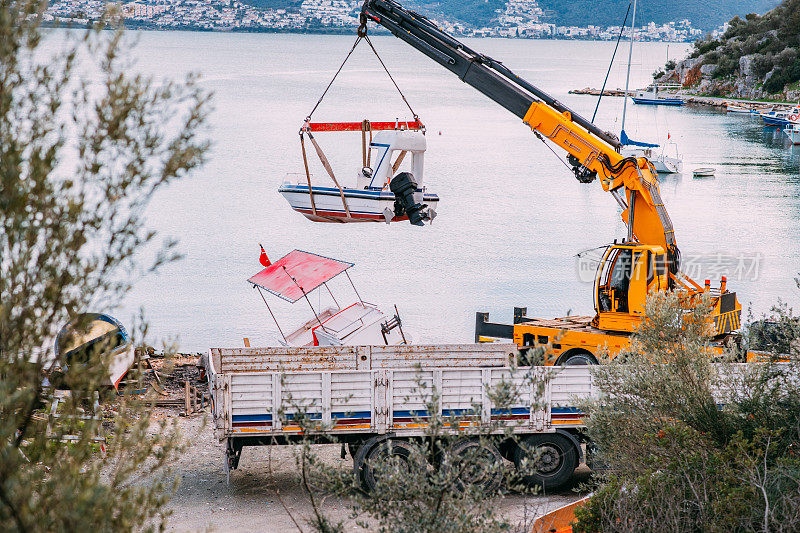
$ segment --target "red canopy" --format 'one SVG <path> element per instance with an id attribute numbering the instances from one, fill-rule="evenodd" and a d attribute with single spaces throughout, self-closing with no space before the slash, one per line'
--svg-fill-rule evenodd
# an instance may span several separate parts
<path id="1" fill-rule="evenodd" d="M 303 292 L 307 294 L 314 290 L 324 283 L 353 266 L 353 263 L 345 262 L 298 250 L 294 250 L 247 280 L 279 297 L 292 303 L 303 297 Z"/>

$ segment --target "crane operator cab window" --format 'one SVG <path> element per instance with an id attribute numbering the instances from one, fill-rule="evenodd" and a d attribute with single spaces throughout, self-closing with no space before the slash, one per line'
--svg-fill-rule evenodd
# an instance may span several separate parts
<path id="1" fill-rule="evenodd" d="M 627 296 L 630 282 L 633 250 L 629 248 L 612 249 L 606 257 L 603 267 L 605 279 L 599 291 L 599 297 L 600 311 L 607 312 L 628 312 Z"/>
<path id="2" fill-rule="evenodd" d="M 603 312 L 629 313 L 642 311 L 648 289 L 655 280 L 653 254 L 648 250 L 639 250 L 628 247 L 612 248 L 607 253 L 601 265 L 600 275 L 598 279 L 598 311 Z"/>

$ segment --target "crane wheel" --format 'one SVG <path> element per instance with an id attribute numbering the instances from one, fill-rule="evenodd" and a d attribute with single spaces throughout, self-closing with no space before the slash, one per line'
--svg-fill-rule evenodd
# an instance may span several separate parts
<path id="1" fill-rule="evenodd" d="M 594 355 L 588 351 L 584 350 L 575 350 L 567 353 L 561 356 L 557 365 L 564 366 L 589 365 L 596 365 L 598 362 Z"/>

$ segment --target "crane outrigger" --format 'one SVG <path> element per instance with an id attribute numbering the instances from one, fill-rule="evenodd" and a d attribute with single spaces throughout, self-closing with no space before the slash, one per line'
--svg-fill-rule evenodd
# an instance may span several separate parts
<path id="1" fill-rule="evenodd" d="M 573 317 L 544 321 L 516 315 L 512 338 L 521 346 L 559 338 L 553 346 L 554 359 L 551 364 L 584 364 L 596 361 L 596 347 L 606 345 L 612 356 L 628 345 L 628 336 L 642 320 L 647 294 L 656 291 L 682 289 L 690 298 L 705 294 L 710 296 L 717 341 L 723 341 L 740 326 L 741 306 L 734 293 L 727 289 L 725 276 L 713 290 L 708 279 L 703 287 L 681 271 L 680 253 L 671 220 L 661 197 L 656 169 L 645 157 L 625 157 L 619 153 L 621 145 L 617 136 L 603 130 L 545 92 L 518 76 L 501 62 L 472 49 L 440 29 L 426 17 L 404 8 L 394 0 L 365 0 L 362 8 L 359 35 L 366 35 L 368 21 L 375 22 L 459 77 L 463 81 L 520 118 L 544 143 L 544 137 L 565 151 L 575 177 L 582 184 L 598 180 L 604 190 L 610 193 L 622 209 L 622 218 L 627 226 L 627 236 L 621 241 L 607 246 L 598 267 L 594 285 L 595 317 Z"/>

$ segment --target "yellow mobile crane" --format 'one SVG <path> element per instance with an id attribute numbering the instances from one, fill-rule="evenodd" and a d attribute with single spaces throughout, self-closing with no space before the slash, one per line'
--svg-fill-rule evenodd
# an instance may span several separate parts
<path id="1" fill-rule="evenodd" d="M 728 291 L 724 276 L 718 288 L 712 289 L 708 280 L 703 287 L 680 271 L 680 255 L 671 221 L 660 195 L 657 172 L 646 158 L 623 157 L 619 152 L 620 142 L 614 135 L 602 130 L 543 91 L 519 77 L 498 61 L 471 49 L 442 30 L 425 17 L 404 8 L 394 0 L 364 0 L 358 36 L 366 37 L 367 21 L 373 21 L 455 74 L 462 80 L 519 117 L 540 139 L 544 137 L 567 152 L 567 158 L 579 183 L 591 183 L 597 179 L 622 208 L 622 218 L 628 228 L 626 239 L 607 247 L 598 265 L 593 294 L 596 315 L 592 317 L 569 317 L 550 320 L 532 319 L 524 316 L 525 309 L 515 309 L 514 325 L 489 324 L 487 314 L 479 313 L 476 325 L 476 341 L 486 337 L 511 337 L 520 346 L 552 343 L 552 355 L 549 364 L 596 364 L 598 348 L 605 347 L 612 356 L 629 345 L 629 336 L 642 319 L 647 295 L 652 291 L 682 289 L 691 297 L 706 293 L 711 296 L 713 303 L 712 319 L 716 328 L 715 347 L 720 351 L 722 345 L 739 326 L 741 307 L 734 292 Z"/>

